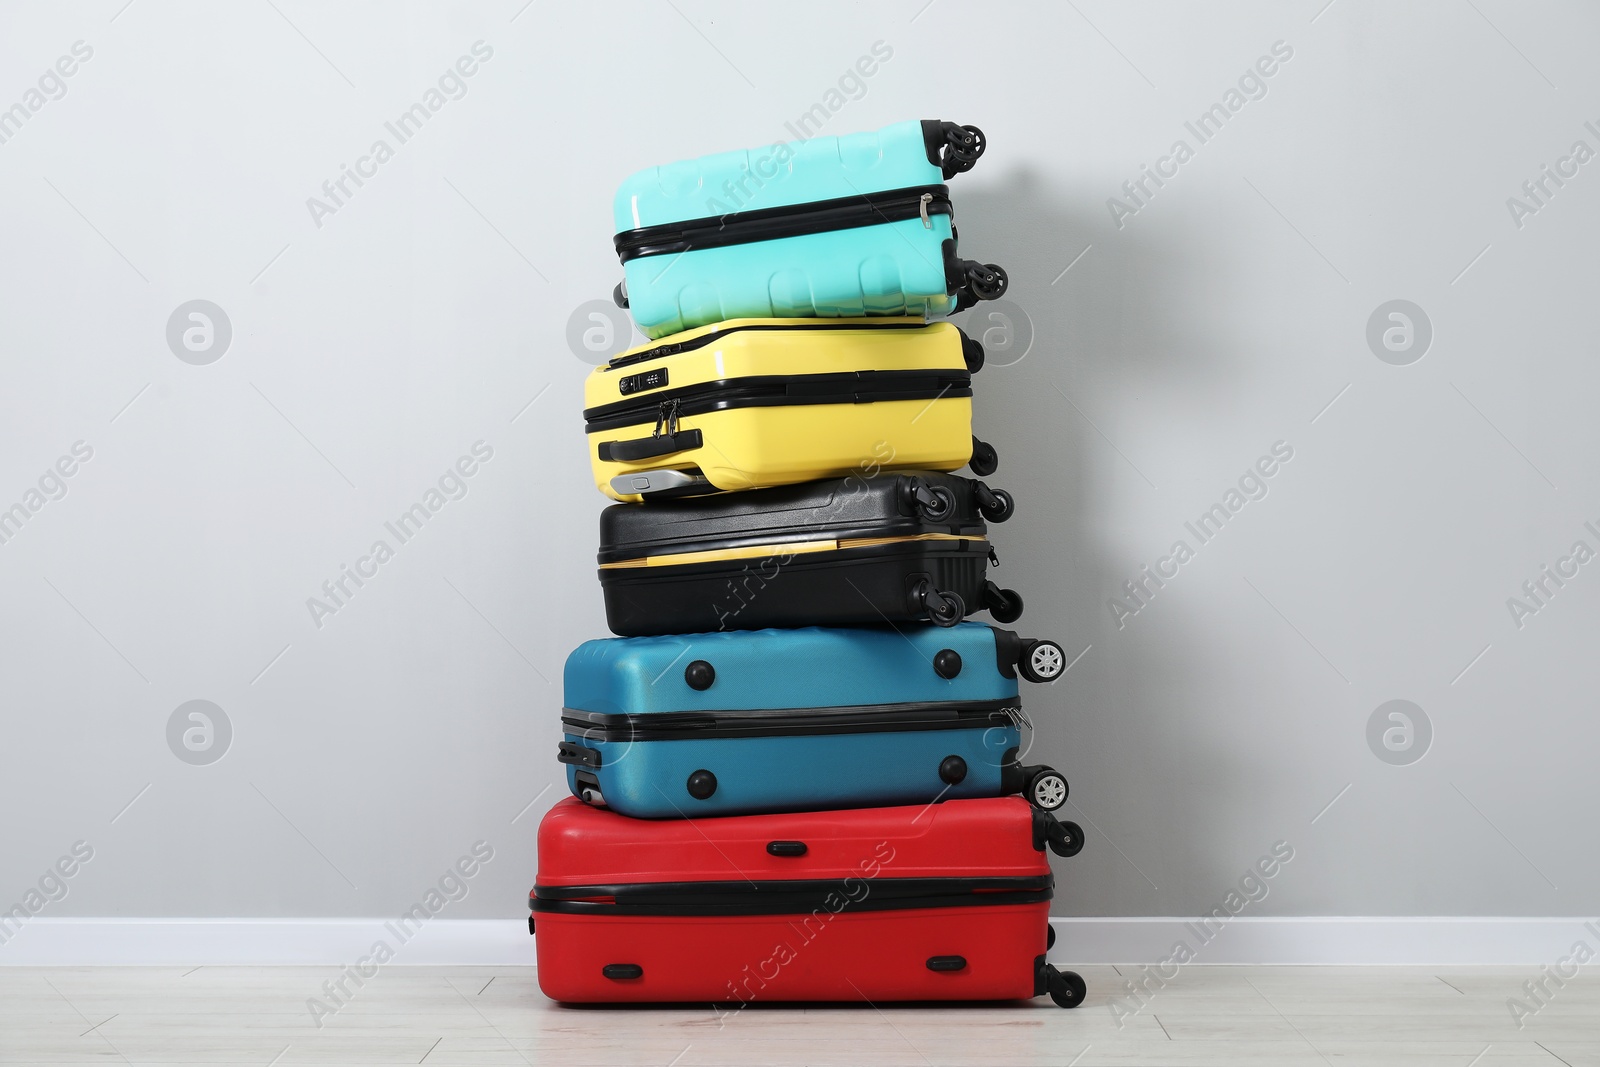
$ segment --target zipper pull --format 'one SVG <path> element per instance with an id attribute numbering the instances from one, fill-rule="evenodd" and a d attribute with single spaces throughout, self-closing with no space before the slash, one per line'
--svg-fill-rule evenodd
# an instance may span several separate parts
<path id="1" fill-rule="evenodd" d="M 677 433 L 679 416 L 679 399 L 674 399 L 661 402 L 658 412 L 658 418 L 652 436 L 661 438 L 664 429 L 667 436 Z"/>
<path id="2" fill-rule="evenodd" d="M 925 229 L 932 229 L 931 221 L 929 215 L 929 206 L 933 199 L 932 193 L 923 193 L 920 198 L 920 207 L 919 211 L 921 219 Z"/>
<path id="3" fill-rule="evenodd" d="M 1020 705 L 1014 708 L 1007 708 L 1006 713 L 1013 723 L 1020 728 L 1025 728 L 1031 732 L 1033 728 L 1030 720 L 1025 712 Z"/>
<path id="4" fill-rule="evenodd" d="M 992 566 L 998 567 L 1000 563 L 997 551 L 992 544 L 989 549 L 987 558 Z"/>

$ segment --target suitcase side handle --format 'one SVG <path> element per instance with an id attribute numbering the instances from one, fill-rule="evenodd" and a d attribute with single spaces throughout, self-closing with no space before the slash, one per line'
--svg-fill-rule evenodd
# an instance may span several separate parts
<path id="1" fill-rule="evenodd" d="M 703 435 L 701 429 L 695 428 L 626 441 L 602 442 L 598 447 L 599 459 L 606 462 L 634 462 L 703 447 Z"/>

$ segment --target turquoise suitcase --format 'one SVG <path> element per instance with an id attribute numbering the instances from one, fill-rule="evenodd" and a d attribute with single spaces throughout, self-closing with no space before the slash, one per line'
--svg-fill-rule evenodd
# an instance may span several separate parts
<path id="1" fill-rule="evenodd" d="M 946 180 L 971 167 L 986 147 L 977 127 L 928 120 L 900 122 L 876 132 L 787 142 L 650 168 L 627 178 L 615 198 L 616 247 L 626 278 L 613 295 L 651 339 L 735 318 L 857 317 L 873 315 L 942 316 L 1004 293 L 1008 278 L 999 266 L 960 259 Z"/>
<path id="2" fill-rule="evenodd" d="M 564 739 L 558 744 L 572 793 L 634 818 L 671 818 L 884 806 L 1023 793 L 1041 810 L 1054 810 L 1067 800 L 1067 783 L 1054 769 L 1020 765 L 1022 712 L 1016 673 L 1037 677 L 1036 661 L 1061 662 L 1060 646 L 967 621 L 946 629 L 934 626 L 781 629 L 587 641 L 570 655 L 565 666 Z"/>

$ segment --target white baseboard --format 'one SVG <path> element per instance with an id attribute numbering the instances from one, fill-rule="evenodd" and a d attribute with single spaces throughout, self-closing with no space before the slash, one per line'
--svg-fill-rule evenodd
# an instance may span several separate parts
<path id="1" fill-rule="evenodd" d="M 0 947 L 0 966 L 149 966 L 288 965 L 344 967 L 370 954 L 376 941 L 386 941 L 394 955 L 389 965 L 534 966 L 534 939 L 529 936 L 527 920 L 431 920 L 404 942 L 390 919 L 90 919 L 40 918 L 32 920 Z"/>
<path id="2" fill-rule="evenodd" d="M 1198 964 L 1347 965 L 1539 965 L 1562 957 L 1580 938 L 1600 947 L 1600 925 L 1590 931 L 1582 918 L 1288 917 L 1241 917 L 1232 920 L 1205 943 L 1187 918 L 1053 918 L 1058 938 L 1050 959 L 1068 965 L 1151 963 L 1172 955 L 1176 942 L 1185 941 Z M 395 951 L 391 965 L 534 966 L 534 944 L 524 920 L 432 920 L 406 942 L 382 919 L 90 919 L 40 918 L 31 920 L 0 946 L 0 966 L 133 966 L 264 965 L 345 966 L 367 955 L 381 938 Z"/>
<path id="3" fill-rule="evenodd" d="M 1058 937 L 1050 959 L 1089 964 L 1151 963 L 1174 955 L 1177 942 L 1185 942 L 1198 964 L 1321 965 L 1539 965 L 1560 959 L 1581 939 L 1600 949 L 1600 931 L 1587 930 L 1584 918 L 1453 917 L 1236 917 L 1218 930 L 1214 924 L 1209 942 L 1198 920 L 1178 918 L 1051 918 Z"/>

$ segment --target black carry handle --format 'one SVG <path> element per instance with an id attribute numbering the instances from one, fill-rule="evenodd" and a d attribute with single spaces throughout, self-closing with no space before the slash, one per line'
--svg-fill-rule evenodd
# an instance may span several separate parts
<path id="1" fill-rule="evenodd" d="M 600 768 L 601 764 L 601 751 L 567 741 L 563 741 L 558 744 L 558 762 L 564 764 Z"/>
<path id="2" fill-rule="evenodd" d="M 701 430 L 696 428 L 627 441 L 602 442 L 598 447 L 598 456 L 603 462 L 633 462 L 703 447 L 703 436 Z"/>

